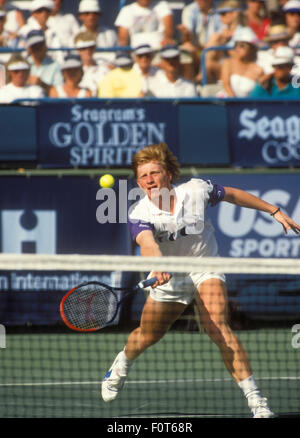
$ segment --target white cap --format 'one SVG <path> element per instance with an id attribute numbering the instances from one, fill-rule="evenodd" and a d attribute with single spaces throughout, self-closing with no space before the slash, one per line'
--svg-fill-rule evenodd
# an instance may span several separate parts
<path id="1" fill-rule="evenodd" d="M 282 8 L 284 12 L 300 12 L 300 1 L 298 0 L 289 0 Z"/>
<path id="2" fill-rule="evenodd" d="M 135 47 L 134 50 L 135 55 L 152 54 L 153 52 L 153 51 L 152 47 L 148 44 L 142 44 Z"/>
<path id="3" fill-rule="evenodd" d="M 95 47 L 97 44 L 95 35 L 91 32 L 90 31 L 86 31 L 84 32 L 80 32 L 75 38 L 75 48 L 78 49 L 83 49 L 91 47 Z"/>
<path id="4" fill-rule="evenodd" d="M 115 58 L 114 65 L 117 67 L 128 67 L 133 64 L 133 61 L 131 57 L 128 53 L 124 52 L 117 52 Z"/>
<path id="5" fill-rule="evenodd" d="M 258 39 L 256 35 L 250 27 L 241 27 L 237 29 L 233 36 L 233 41 L 236 42 L 244 42 L 255 45 L 258 43 Z"/>
<path id="6" fill-rule="evenodd" d="M 64 59 L 61 65 L 61 70 L 64 70 L 69 69 L 82 67 L 82 62 L 80 57 L 74 54 L 70 55 L 67 55 Z"/>
<path id="7" fill-rule="evenodd" d="M 98 0 L 81 0 L 80 2 L 78 11 L 79 13 L 90 12 L 100 13 L 101 12 L 101 8 L 99 3 Z"/>
<path id="8" fill-rule="evenodd" d="M 178 47 L 175 45 L 166 45 L 160 50 L 160 54 L 161 58 L 168 59 L 177 57 L 180 55 L 180 51 Z"/>
<path id="9" fill-rule="evenodd" d="M 273 66 L 285 64 L 294 64 L 294 52 L 292 48 L 285 46 L 281 46 L 276 49 L 276 50 L 274 54 L 272 64 Z"/>
<path id="10" fill-rule="evenodd" d="M 43 31 L 39 30 L 33 30 L 29 32 L 26 37 L 26 46 L 27 48 L 32 46 L 33 45 L 43 42 L 45 42 L 45 37 Z"/>
<path id="11" fill-rule="evenodd" d="M 44 8 L 48 9 L 51 11 L 53 10 L 54 6 L 54 4 L 52 0 L 33 0 L 31 6 L 31 11 L 33 12 L 39 9 Z"/>
<path id="12" fill-rule="evenodd" d="M 79 50 L 79 49 L 83 49 L 92 47 L 96 46 L 96 41 L 94 40 L 84 40 L 78 39 L 75 44 L 75 48 Z"/>
<path id="13" fill-rule="evenodd" d="M 8 71 L 25 70 L 29 70 L 30 68 L 27 62 L 19 60 L 18 61 L 10 63 L 7 68 Z"/>

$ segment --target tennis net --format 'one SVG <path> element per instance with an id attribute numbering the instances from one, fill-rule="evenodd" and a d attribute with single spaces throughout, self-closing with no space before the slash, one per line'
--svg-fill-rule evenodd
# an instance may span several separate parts
<path id="1" fill-rule="evenodd" d="M 141 290 L 125 299 L 111 325 L 97 332 L 81 333 L 70 330 L 62 321 L 59 311 L 59 304 L 65 293 L 74 286 L 87 281 L 100 281 L 117 287 L 135 285 L 151 271 L 161 270 L 173 273 L 174 281 L 178 274 L 225 273 L 228 292 L 229 326 L 246 350 L 257 385 L 263 396 L 267 398 L 271 409 L 279 416 L 300 416 L 300 259 L 245 259 L 170 257 L 154 258 L 123 256 L 0 254 L 0 417 L 61 418 L 155 418 L 250 417 L 251 413 L 244 394 L 226 368 L 221 354 L 224 344 L 213 341 L 204 306 L 204 294 L 200 303 L 200 311 L 193 299 L 162 339 L 139 356 L 133 364 L 124 387 L 115 401 L 106 404 L 101 397 L 100 383 L 115 357 L 124 347 L 130 332 L 138 327 L 143 307 L 147 298 L 147 291 Z M 214 304 L 221 298 L 214 292 L 218 279 L 214 280 L 207 291 Z M 226 359 L 230 369 L 232 349 L 228 347 Z"/>

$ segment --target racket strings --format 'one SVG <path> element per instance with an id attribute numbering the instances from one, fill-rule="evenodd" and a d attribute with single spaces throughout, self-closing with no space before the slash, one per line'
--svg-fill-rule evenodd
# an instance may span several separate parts
<path id="1" fill-rule="evenodd" d="M 86 285 L 81 287 L 70 294 L 69 294 L 64 303 L 64 314 L 69 323 L 76 328 L 86 330 L 100 328 L 106 325 L 113 319 L 117 306 L 117 301 L 113 292 L 106 288 L 99 286 L 98 287 Z"/>

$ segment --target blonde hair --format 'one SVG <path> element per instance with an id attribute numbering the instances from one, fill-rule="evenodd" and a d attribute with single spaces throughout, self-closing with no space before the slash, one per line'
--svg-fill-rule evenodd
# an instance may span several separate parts
<path id="1" fill-rule="evenodd" d="M 96 44 L 96 38 L 94 34 L 90 31 L 84 31 L 86 32 L 81 32 L 78 34 L 77 35 L 74 40 L 75 43 L 78 43 L 78 41 L 83 42 L 92 42 Z"/>
<path id="2" fill-rule="evenodd" d="M 133 156 L 132 161 L 132 166 L 134 174 L 137 179 L 137 170 L 139 165 L 145 164 L 149 162 L 157 162 L 162 165 L 164 169 L 172 174 L 172 180 L 176 180 L 179 178 L 180 170 L 180 166 L 178 161 L 171 151 L 168 147 L 166 143 L 160 142 L 162 143 L 150 145 L 140 150 Z"/>

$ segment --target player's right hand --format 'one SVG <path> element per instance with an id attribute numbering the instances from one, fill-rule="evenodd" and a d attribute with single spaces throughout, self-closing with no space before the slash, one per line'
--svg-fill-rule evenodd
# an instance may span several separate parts
<path id="1" fill-rule="evenodd" d="M 165 284 L 170 280 L 172 274 L 165 272 L 155 271 L 157 272 L 152 272 L 152 276 L 155 277 L 157 277 L 158 281 L 151 286 L 154 288 L 158 286 Z"/>

